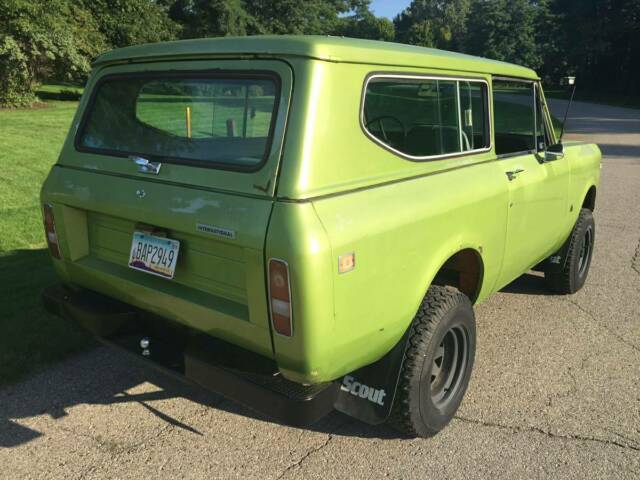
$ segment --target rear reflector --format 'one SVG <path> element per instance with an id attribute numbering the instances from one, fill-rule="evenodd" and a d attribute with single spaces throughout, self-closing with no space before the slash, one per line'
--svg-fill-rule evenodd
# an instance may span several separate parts
<path id="1" fill-rule="evenodd" d="M 279 334 L 285 336 L 292 336 L 291 294 L 289 276 L 289 272 L 287 263 L 281 260 L 271 259 L 269 262 L 269 297 L 271 319 L 274 330 Z"/>
<path id="2" fill-rule="evenodd" d="M 49 249 L 52 256 L 57 259 L 61 258 L 56 231 L 52 205 L 48 204 L 43 204 L 43 215 L 46 238 Z"/>

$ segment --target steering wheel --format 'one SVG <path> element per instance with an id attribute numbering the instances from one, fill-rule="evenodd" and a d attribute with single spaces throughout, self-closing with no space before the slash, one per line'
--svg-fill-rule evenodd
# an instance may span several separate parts
<path id="1" fill-rule="evenodd" d="M 402 136 L 403 142 L 406 138 L 407 134 L 407 130 L 404 124 L 396 117 L 389 115 L 383 115 L 374 118 L 374 119 L 367 121 L 365 125 L 368 130 L 373 123 L 378 123 L 382 137 L 387 143 L 390 141 L 384 128 L 383 120 L 387 119 L 391 120 L 401 127 L 402 132 Z"/>
<path id="2" fill-rule="evenodd" d="M 465 145 L 465 151 L 467 151 L 471 150 L 471 146 L 467 134 L 463 129 L 461 132 L 463 140 L 463 142 Z"/>
<path id="3" fill-rule="evenodd" d="M 422 123 L 417 123 L 412 126 L 426 127 L 443 130 L 448 129 L 455 129 L 456 133 L 458 130 L 458 128 L 453 126 L 442 125 Z M 465 148 L 463 151 L 467 151 L 471 150 L 471 144 L 468 135 L 463 129 L 460 133 L 461 133 L 463 144 Z"/>

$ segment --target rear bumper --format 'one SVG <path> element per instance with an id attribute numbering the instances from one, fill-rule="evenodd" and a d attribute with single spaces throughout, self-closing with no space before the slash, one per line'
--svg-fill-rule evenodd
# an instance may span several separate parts
<path id="1" fill-rule="evenodd" d="M 284 379 L 273 360 L 160 318 L 108 297 L 88 290 L 72 290 L 58 284 L 45 290 L 42 295 L 43 303 L 48 311 L 63 318 L 77 322 L 97 336 L 101 341 L 125 350 L 165 371 L 236 401 L 286 424 L 302 426 L 314 423 L 331 411 L 338 395 L 340 385 L 336 382 L 307 386 Z M 143 349 L 140 342 L 143 338 L 149 341 L 149 348 Z"/>

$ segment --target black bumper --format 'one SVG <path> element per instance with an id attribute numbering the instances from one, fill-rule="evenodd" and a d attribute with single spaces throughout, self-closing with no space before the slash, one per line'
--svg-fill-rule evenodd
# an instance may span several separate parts
<path id="1" fill-rule="evenodd" d="M 339 393 L 339 384 L 334 382 L 318 385 L 306 386 L 292 382 L 283 378 L 273 360 L 175 324 L 100 294 L 86 290 L 74 291 L 61 286 L 54 286 L 45 290 L 42 295 L 45 308 L 53 314 L 77 322 L 97 336 L 103 342 L 123 349 L 139 358 L 147 361 L 166 372 L 229 398 L 283 423 L 299 426 L 311 425 L 331 411 Z M 150 343 L 147 349 L 141 348 L 141 339 L 145 339 Z"/>

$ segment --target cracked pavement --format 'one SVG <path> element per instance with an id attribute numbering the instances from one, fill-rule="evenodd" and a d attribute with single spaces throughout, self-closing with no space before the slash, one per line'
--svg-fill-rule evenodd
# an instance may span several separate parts
<path id="1" fill-rule="evenodd" d="M 640 240 L 638 240 L 638 243 L 634 257 L 632 259 L 632 267 L 636 273 L 640 274 Z"/>
<path id="2" fill-rule="evenodd" d="M 166 478 L 381 478 L 640 478 L 640 131 L 640 111 L 576 102 L 567 125 L 570 138 L 599 142 L 605 155 L 595 214 L 597 237 L 591 272 L 584 289 L 572 297 L 548 295 L 540 275 L 528 273 L 476 308 L 479 335 L 476 365 L 469 390 L 455 420 L 433 439 L 406 439 L 385 427 L 369 427 L 336 412 L 310 429 L 299 429 L 280 425 L 220 397 L 183 384 L 104 346 L 92 349 L 0 391 L 0 477 L 13 479 Z M 564 114 L 563 101 L 551 101 L 551 109 Z"/>

